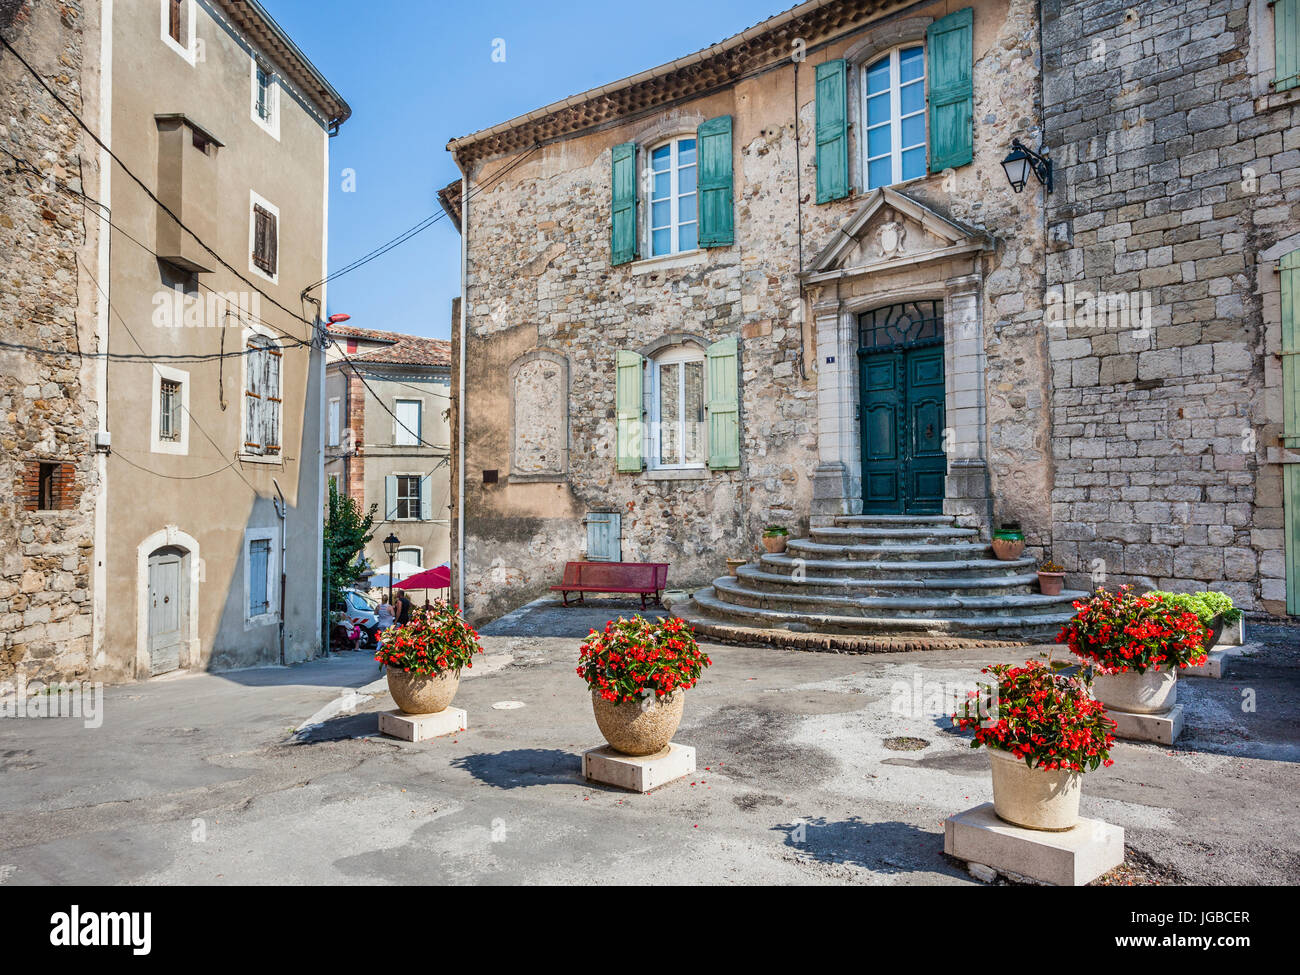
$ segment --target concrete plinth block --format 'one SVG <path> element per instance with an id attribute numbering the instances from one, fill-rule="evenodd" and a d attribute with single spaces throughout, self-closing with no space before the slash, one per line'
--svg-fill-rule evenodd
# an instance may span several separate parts
<path id="1" fill-rule="evenodd" d="M 1086 884 L 1124 862 L 1124 832 L 1122 828 L 1102 821 L 1084 818 L 1071 830 L 1056 832 L 1027 829 L 1007 823 L 997 817 L 992 802 L 976 806 L 945 820 L 944 852 L 970 864 L 972 874 L 983 879 L 988 873 L 973 868 L 982 866 L 1016 879 L 1026 879 L 1059 886 L 1078 886 Z"/>
<path id="2" fill-rule="evenodd" d="M 1179 676 L 1212 678 L 1217 679 L 1223 678 L 1232 664 L 1245 652 L 1245 646 L 1227 645 L 1221 643 L 1207 654 L 1206 662 L 1200 666 L 1184 668 Z"/>
<path id="3" fill-rule="evenodd" d="M 400 710 L 385 711 L 379 714 L 379 729 L 382 734 L 408 741 L 417 742 L 451 734 L 467 729 L 467 712 L 461 708 L 448 707 L 442 711 L 428 714 L 409 714 Z"/>
<path id="4" fill-rule="evenodd" d="M 696 768 L 696 755 L 694 747 L 670 742 L 663 750 L 653 755 L 637 757 L 623 754 L 606 745 L 586 751 L 581 758 L 584 779 L 644 793 L 694 772 Z"/>
<path id="5" fill-rule="evenodd" d="M 1149 713 L 1133 713 L 1107 708 L 1105 713 L 1117 723 L 1114 733 L 1117 738 L 1133 741 L 1148 741 L 1171 745 L 1181 733 L 1183 722 L 1183 709 L 1181 704 L 1176 704 L 1165 712 Z"/>
<path id="6" fill-rule="evenodd" d="M 1225 623 L 1217 646 L 1239 646 L 1245 644 L 1245 617 L 1243 616 L 1234 622 Z"/>

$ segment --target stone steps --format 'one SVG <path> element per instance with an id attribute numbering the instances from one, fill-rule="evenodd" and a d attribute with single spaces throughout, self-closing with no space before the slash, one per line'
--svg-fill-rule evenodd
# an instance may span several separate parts
<path id="1" fill-rule="evenodd" d="M 955 561 L 987 558 L 991 551 L 989 546 L 981 542 L 954 542 L 945 544 L 912 542 L 881 545 L 877 544 L 828 544 L 800 538 L 790 540 L 787 544 L 787 552 L 806 559 L 828 559 L 874 561 L 892 560 L 903 561 Z"/>
<path id="2" fill-rule="evenodd" d="M 761 564 L 740 566 L 737 576 L 749 587 L 759 591 L 792 593 L 805 592 L 820 595 L 887 596 L 916 592 L 961 593 L 969 595 L 992 595 L 1008 592 L 1026 592 L 1036 583 L 1036 573 L 985 575 L 938 576 L 928 577 L 894 575 L 870 577 L 839 575 L 824 575 L 810 571 L 796 578 L 790 574 L 764 571 Z M 819 563 L 810 563 L 810 568 L 821 568 Z"/>
<path id="3" fill-rule="evenodd" d="M 774 574 L 789 575 L 801 568 L 808 578 L 823 577 L 833 574 L 836 578 L 895 579 L 989 577 L 1001 575 L 1022 575 L 1033 569 L 1037 563 L 1031 557 L 1010 561 L 974 558 L 944 561 L 940 560 L 881 560 L 877 561 L 845 559 L 809 558 L 780 553 L 762 555 L 759 565 L 762 571 Z"/>
<path id="4" fill-rule="evenodd" d="M 828 595 L 805 591 L 793 593 L 749 588 L 745 579 L 725 576 L 714 581 L 714 595 L 719 601 L 751 609 L 774 610 L 796 615 L 818 615 L 850 618 L 855 617 L 904 619 L 917 618 L 978 616 L 982 618 L 1023 616 L 1066 611 L 1066 618 L 1073 614 L 1072 601 L 1087 596 L 1083 592 L 1065 591 L 1055 597 L 1026 591 L 1013 591 L 990 595 L 962 595 L 945 592 L 925 592 L 904 596 Z"/>
<path id="5" fill-rule="evenodd" d="M 812 541 L 823 544 L 857 545 L 868 544 L 883 546 L 918 544 L 926 545 L 978 541 L 979 532 L 972 528 L 960 528 L 942 525 L 912 527 L 855 525 L 851 526 L 813 527 L 808 534 Z"/>
<path id="6" fill-rule="evenodd" d="M 855 515 L 851 516 L 836 516 L 833 523 L 837 526 L 877 525 L 884 526 L 900 526 L 911 527 L 923 525 L 942 525 L 955 526 L 956 518 L 951 515 L 925 515 L 921 516 L 907 515 Z"/>

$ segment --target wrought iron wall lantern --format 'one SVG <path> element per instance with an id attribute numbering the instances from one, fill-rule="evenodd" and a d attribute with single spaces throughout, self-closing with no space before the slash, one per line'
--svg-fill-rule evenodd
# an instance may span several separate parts
<path id="1" fill-rule="evenodd" d="M 1032 171 L 1038 182 L 1044 186 L 1047 193 L 1051 193 L 1053 186 L 1052 163 L 1045 150 L 1041 152 L 1034 151 L 1015 139 L 1012 144 L 1012 150 L 1001 164 L 1015 193 L 1022 192 Z"/>

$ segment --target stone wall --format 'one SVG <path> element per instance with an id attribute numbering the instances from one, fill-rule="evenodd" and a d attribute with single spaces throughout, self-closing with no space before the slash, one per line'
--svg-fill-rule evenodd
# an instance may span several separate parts
<path id="1" fill-rule="evenodd" d="M 1269 354 L 1269 331 L 1276 337 L 1276 271 L 1266 253 L 1300 229 L 1300 100 L 1270 94 L 1261 61 L 1271 63 L 1271 14 L 1263 0 L 1150 0 L 1140 5 L 1110 0 L 1044 0 L 1045 102 L 1048 141 L 1056 161 L 1056 190 L 1050 198 L 1048 275 L 1054 454 L 1054 550 L 1076 586 L 1088 582 L 1227 591 L 1241 606 L 1283 612 L 1281 467 L 1275 461 L 1281 412 L 1277 360 Z"/>
<path id="2" fill-rule="evenodd" d="M 93 147 L 75 123 L 12 54 L 0 48 L 0 143 L 24 160 L 0 155 L 0 275 L 0 339 L 9 343 L 68 352 L 59 356 L 0 348 L 0 528 L 0 683 L 16 675 L 42 679 L 86 677 L 92 668 L 94 505 L 98 480 L 91 441 L 98 424 L 93 392 L 95 360 L 79 358 L 75 350 L 95 350 L 93 288 L 77 262 L 95 263 L 98 216 L 58 183 L 93 196 L 98 180 Z M 97 29 L 77 2 L 11 3 L 0 4 L 0 32 L 68 103 L 81 112 L 94 113 L 98 92 L 83 97 L 82 84 L 95 83 L 98 59 Z M 49 491 L 40 491 L 40 464 L 52 464 Z"/>

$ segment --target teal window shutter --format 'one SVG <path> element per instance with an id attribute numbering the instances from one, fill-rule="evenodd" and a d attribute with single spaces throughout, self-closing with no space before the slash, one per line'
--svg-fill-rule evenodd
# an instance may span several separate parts
<path id="1" fill-rule="evenodd" d="M 385 520 L 394 520 L 397 516 L 397 475 L 386 475 L 384 480 L 385 486 L 385 495 L 384 516 Z"/>
<path id="2" fill-rule="evenodd" d="M 635 169 L 636 163 L 636 143 L 625 143 L 615 146 L 612 151 L 611 214 L 611 265 L 618 265 L 632 261 L 637 257 L 636 232 L 637 183 Z"/>
<path id="3" fill-rule="evenodd" d="M 968 7 L 941 18 L 928 26 L 926 39 L 929 79 L 929 107 L 930 173 L 970 164 L 973 159 L 973 10 Z"/>
<path id="4" fill-rule="evenodd" d="M 431 521 L 433 517 L 432 504 L 432 475 L 426 475 L 420 478 L 420 514 L 421 520 L 427 521 Z"/>
<path id="5" fill-rule="evenodd" d="M 1276 92 L 1300 86 L 1300 0 L 1273 0 L 1275 47 L 1275 79 L 1272 86 Z"/>
<path id="6" fill-rule="evenodd" d="M 698 242 L 700 247 L 730 246 L 734 241 L 733 217 L 732 124 L 732 117 L 728 115 L 710 119 L 701 124 L 697 130 L 699 169 L 698 173 L 699 213 Z"/>
<path id="7" fill-rule="evenodd" d="M 846 197 L 849 192 L 849 172 L 846 66 L 842 58 L 817 65 L 815 79 L 816 141 L 816 203 L 822 203 Z"/>
<path id="8" fill-rule="evenodd" d="M 739 428 L 739 376 L 737 339 L 730 337 L 712 344 L 707 348 L 708 427 L 709 467 L 713 469 L 737 469 L 740 465 Z"/>
<path id="9" fill-rule="evenodd" d="M 617 471 L 622 472 L 640 472 L 643 468 L 642 425 L 643 404 L 642 399 L 642 356 L 634 352 L 619 350 L 616 354 L 616 407 Z"/>

